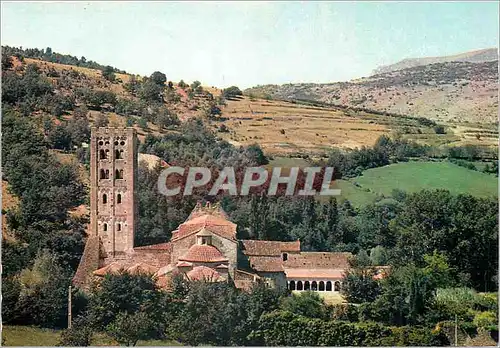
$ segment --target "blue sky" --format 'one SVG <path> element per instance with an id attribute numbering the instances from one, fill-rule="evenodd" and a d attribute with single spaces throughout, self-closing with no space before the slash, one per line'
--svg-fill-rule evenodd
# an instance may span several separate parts
<path id="1" fill-rule="evenodd" d="M 152 2 L 144 3 L 124 2 L 118 3 L 108 2 L 41 3 L 2 2 L 1 40 L 3 45 L 44 48 L 51 47 L 54 51 L 80 56 L 146 76 L 157 70 L 166 73 L 169 80 L 201 81 L 205 85 L 224 87 L 234 84 L 244 88 L 259 84 L 299 82 L 335 82 L 366 76 L 379 65 L 394 63 L 404 58 L 446 55 L 482 48 L 498 47 L 499 35 L 499 5 L 495 2 L 238 2 Z"/>

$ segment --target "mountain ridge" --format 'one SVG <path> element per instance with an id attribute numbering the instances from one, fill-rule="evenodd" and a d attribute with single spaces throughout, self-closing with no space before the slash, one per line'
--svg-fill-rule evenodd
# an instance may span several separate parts
<path id="1" fill-rule="evenodd" d="M 498 60 L 498 48 L 487 48 L 485 49 L 481 49 L 459 53 L 454 55 L 428 57 L 412 58 L 406 58 L 393 64 L 380 66 L 373 70 L 372 75 L 376 75 L 405 69 L 425 65 L 449 62 L 461 62 L 480 63 Z"/>

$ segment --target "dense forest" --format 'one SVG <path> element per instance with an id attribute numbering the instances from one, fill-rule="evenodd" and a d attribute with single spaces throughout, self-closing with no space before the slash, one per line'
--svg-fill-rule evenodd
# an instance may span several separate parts
<path id="1" fill-rule="evenodd" d="M 318 200 L 313 197 L 271 197 L 264 195 L 245 197 L 219 196 L 223 207 L 238 226 L 238 238 L 288 241 L 300 239 L 303 251 L 346 251 L 356 254 L 342 290 L 349 304 L 328 306 L 315 294 L 295 295 L 257 285 L 249 292 L 239 291 L 230 284 L 189 283 L 176 278 L 173 292 L 165 293 L 148 277 L 124 275 L 107 276 L 100 285 L 87 294 L 74 290 L 75 329 L 64 331 L 61 343 L 65 345 L 88 345 L 94 332 L 106 332 L 122 344 L 133 345 L 140 339 L 167 337 L 189 345 L 450 345 L 449 326 L 457 318 L 460 330 L 472 337 L 484 332 L 498 340 L 498 300 L 498 201 L 496 197 L 480 198 L 469 195 L 454 195 L 445 190 L 424 191 L 409 193 L 395 190 L 391 196 L 361 207 L 353 207 L 348 200 Z M 182 122 L 168 109 L 168 82 L 159 74 L 131 85 L 131 99 L 118 98 L 112 92 L 68 87 L 65 93 L 37 65 L 27 65 L 18 71 L 2 54 L 2 155 L 3 183 L 19 201 L 16 207 L 5 212 L 9 236 L 3 236 L 2 247 L 3 323 L 58 328 L 66 328 L 68 287 L 83 252 L 88 217 L 71 214 L 72 209 L 88 202 L 88 190 L 79 173 L 88 166 L 89 153 L 82 143 L 88 143 L 90 136 L 89 112 L 113 104 L 121 117 L 135 117 L 131 125 L 145 120 L 177 130 L 160 135 L 147 135 L 139 145 L 139 152 L 154 154 L 169 163 L 181 166 L 197 165 L 215 168 L 265 165 L 269 161 L 259 146 L 236 147 L 218 138 L 204 119 L 198 118 Z M 168 241 L 172 230 L 185 220 L 198 200 L 208 199 L 203 189 L 188 197 L 164 197 L 157 192 L 157 179 L 161 169 L 140 165 L 138 176 L 139 226 L 134 244 L 143 245 Z M 364 170 L 414 158 L 432 156 L 436 149 L 408 141 L 381 136 L 373 147 L 346 152 L 335 148 L 316 164 L 334 166 L 340 178 L 358 175 Z M 438 155 L 457 161 L 480 158 L 481 151 L 473 147 L 456 147 Z M 47 59 L 55 55 L 51 51 L 7 50 L 10 54 Z M 389 276 L 382 280 L 373 280 L 373 266 L 391 266 Z M 56 155 L 62 150 L 77 161 L 64 162 Z M 108 125 L 106 113 L 93 124 Z M 67 86 L 84 77 L 68 77 Z M 498 165 L 493 166 L 486 171 L 496 174 Z M 89 64 L 78 58 L 75 64 Z"/>

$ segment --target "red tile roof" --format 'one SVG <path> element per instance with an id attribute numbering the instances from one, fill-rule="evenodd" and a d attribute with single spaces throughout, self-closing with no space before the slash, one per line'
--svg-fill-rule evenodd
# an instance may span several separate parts
<path id="1" fill-rule="evenodd" d="M 177 230 L 172 232 L 172 241 L 174 241 L 188 236 L 203 229 L 211 232 L 224 238 L 236 241 L 236 229 L 237 225 L 221 217 L 220 217 L 207 214 L 195 217 L 185 222 L 179 226 Z"/>
<path id="2" fill-rule="evenodd" d="M 103 276 L 107 274 L 118 274 L 121 272 L 125 271 L 126 267 L 125 263 L 120 262 L 116 261 L 114 262 L 113 262 L 108 265 L 93 271 L 93 274 L 97 276 Z"/>
<path id="3" fill-rule="evenodd" d="M 194 244 L 196 245 L 191 246 L 187 253 L 183 256 L 178 259 L 182 261 L 197 262 L 225 262 L 229 260 L 222 255 L 222 254 L 218 249 L 213 246 L 209 245 L 198 245 Z"/>
<path id="4" fill-rule="evenodd" d="M 93 272 L 94 275 L 99 276 L 103 276 L 107 274 L 118 274 L 122 272 L 126 272 L 134 275 L 143 274 L 154 275 L 158 270 L 158 268 L 148 264 L 142 263 L 138 263 L 131 265 L 123 262 L 115 261 L 106 266 L 103 267 Z"/>
<path id="5" fill-rule="evenodd" d="M 167 243 L 162 243 L 150 245 L 135 247 L 134 250 L 163 250 L 172 251 L 172 244 L 169 242 L 165 242 Z"/>
<path id="6" fill-rule="evenodd" d="M 300 252 L 300 241 L 289 242 L 275 241 L 251 240 L 242 240 L 243 247 L 243 251 L 246 255 L 259 256 L 280 256 L 284 252 Z"/>
<path id="7" fill-rule="evenodd" d="M 302 252 L 299 254 L 289 254 L 287 261 L 282 262 L 285 268 L 286 268 L 319 269 L 329 268 L 332 269 L 346 269 L 350 267 L 348 261 L 352 254 L 347 252 Z"/>
<path id="8" fill-rule="evenodd" d="M 250 267 L 254 270 L 258 272 L 282 272 L 283 270 L 282 261 L 281 256 L 277 257 L 273 256 L 249 256 Z"/>
<path id="9" fill-rule="evenodd" d="M 205 266 L 198 266 L 196 267 L 195 267 L 190 271 L 186 274 L 189 279 L 193 281 L 200 280 L 211 282 L 213 281 L 217 281 L 221 280 L 221 277 L 219 273 L 213 269 Z"/>
<path id="10" fill-rule="evenodd" d="M 344 277 L 344 270 L 334 269 L 311 269 L 289 268 L 285 268 L 285 273 L 287 278 L 292 279 L 308 279 L 312 278 L 316 279 L 340 279 Z"/>
<path id="11" fill-rule="evenodd" d="M 226 212 L 224 211 L 220 205 L 220 203 L 216 203 L 212 204 L 208 202 L 204 205 L 201 204 L 201 202 L 198 202 L 189 216 L 186 220 L 186 222 L 200 216 L 208 214 L 214 216 L 219 217 L 225 220 L 228 220 L 228 216 Z"/>
<path id="12" fill-rule="evenodd" d="M 148 264 L 144 263 L 138 263 L 126 269 L 126 273 L 127 272 L 133 275 L 144 274 L 152 275 L 156 273 L 159 269 L 158 268 Z"/>

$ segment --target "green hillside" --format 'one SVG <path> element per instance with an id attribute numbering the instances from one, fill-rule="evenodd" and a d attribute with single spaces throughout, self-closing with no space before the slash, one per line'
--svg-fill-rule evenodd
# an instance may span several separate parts
<path id="1" fill-rule="evenodd" d="M 379 194 L 387 196 L 391 195 L 392 190 L 397 189 L 409 192 L 415 192 L 424 189 L 446 189 L 455 194 L 466 193 L 480 197 L 496 196 L 498 189 L 498 181 L 495 176 L 467 169 L 448 162 L 405 162 L 367 170 L 359 177 L 353 178 L 348 181 L 340 180 L 337 185 L 343 190 L 342 198 L 350 200 L 353 204 L 357 205 L 371 201 Z"/>

